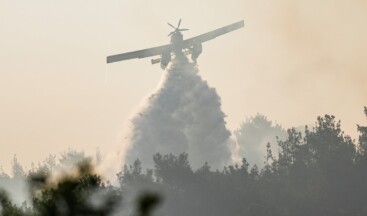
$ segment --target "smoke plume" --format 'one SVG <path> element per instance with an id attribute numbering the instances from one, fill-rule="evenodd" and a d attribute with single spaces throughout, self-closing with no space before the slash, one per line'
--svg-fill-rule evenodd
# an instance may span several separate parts
<path id="1" fill-rule="evenodd" d="M 185 152 L 189 153 L 189 159 L 193 168 L 198 168 L 208 161 L 214 168 L 218 168 L 229 162 L 231 157 L 229 141 L 230 133 L 226 128 L 225 115 L 221 110 L 221 101 L 215 89 L 208 86 L 207 82 L 202 79 L 198 74 L 198 70 L 195 63 L 189 62 L 187 58 L 182 55 L 174 58 L 169 66 L 159 89 L 148 98 L 147 104 L 132 120 L 130 143 L 131 147 L 126 154 L 126 162 L 131 163 L 138 158 L 142 161 L 144 167 L 152 167 L 153 161 L 153 154 L 158 153 L 165 154 L 169 153 L 178 154 Z"/>

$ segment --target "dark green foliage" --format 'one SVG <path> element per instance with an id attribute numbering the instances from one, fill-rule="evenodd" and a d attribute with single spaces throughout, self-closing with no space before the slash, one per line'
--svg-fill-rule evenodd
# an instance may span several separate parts
<path id="1" fill-rule="evenodd" d="M 93 174 L 92 168 L 88 162 L 83 164 L 79 164 L 77 176 L 65 176 L 58 182 L 56 186 L 48 185 L 44 185 L 40 196 L 34 198 L 33 203 L 36 212 L 41 215 L 107 215 L 113 211 L 121 201 L 121 195 L 114 188 L 106 186 L 105 185 L 99 175 Z M 93 197 L 101 199 L 97 201 L 102 204 L 96 205 L 93 204 Z M 32 179 L 37 182 L 42 178 Z M 99 196 L 98 193 L 103 193 L 103 196 Z"/>
<path id="2" fill-rule="evenodd" d="M 159 181 L 166 185 L 169 185 L 173 187 L 178 187 L 188 182 L 191 182 L 193 173 L 190 166 L 188 159 L 188 154 L 184 153 L 177 156 L 177 157 L 171 154 L 167 155 L 162 155 L 158 153 L 153 156 L 153 160 L 155 164 L 155 173 Z"/>
<path id="3" fill-rule="evenodd" d="M 13 204 L 11 202 L 9 199 L 7 194 L 2 190 L 0 190 L 0 215 L 5 216 L 20 216 L 27 215 L 29 214 L 25 213 L 19 208 Z"/>
<path id="4" fill-rule="evenodd" d="M 123 172 L 118 173 L 117 176 L 121 187 L 128 185 L 134 185 L 134 187 L 139 187 L 137 186 L 141 185 L 146 187 L 150 182 L 153 182 L 153 171 L 151 170 L 147 170 L 144 174 L 143 172 L 140 160 L 136 160 L 133 165 L 129 167 L 125 164 Z"/>
<path id="5" fill-rule="evenodd" d="M 360 133 L 359 140 L 358 152 L 360 157 L 367 155 L 367 126 L 363 126 L 357 125 L 357 128 Z M 365 107 L 364 110 L 364 112 L 367 118 L 367 107 Z"/>
<path id="6" fill-rule="evenodd" d="M 359 137 L 358 144 L 342 132 L 340 121 L 330 114 L 318 118 L 312 130 L 306 127 L 304 135 L 293 128 L 288 130 L 286 138 L 277 142 L 279 151 L 275 154 L 269 142 L 264 148 L 265 156 L 263 162 L 264 166 L 260 169 L 255 165 L 250 167 L 249 163 L 244 157 L 241 164 L 230 165 L 220 170 L 211 170 L 210 164 L 204 163 L 202 167 L 196 170 L 192 170 L 186 153 L 178 155 L 166 154 L 168 155 L 154 154 L 153 159 L 155 164 L 153 169 L 144 170 L 140 160 L 136 160 L 131 166 L 126 165 L 117 175 L 121 187 L 114 187 L 104 184 L 100 176 L 95 174 L 88 160 L 76 160 L 83 163 L 79 163 L 77 175 L 65 175 L 54 184 L 50 184 L 47 174 L 55 167 L 54 157 L 50 157 L 48 162 L 27 174 L 33 193 L 33 209 L 26 206 L 18 207 L 11 203 L 5 193 L 0 192 L 1 215 L 108 215 L 117 209 L 120 215 L 148 216 L 152 215 L 199 216 L 205 215 L 218 216 L 228 215 L 269 216 L 307 216 L 311 215 L 322 216 L 326 215 L 341 216 L 363 216 L 367 214 L 367 127 L 358 125 Z M 25 175 L 23 169 L 14 157 L 13 165 L 21 177 Z M 84 155 L 70 153 L 65 155 L 63 163 L 72 158 L 83 158 Z M 15 180 L 4 173 L 0 173 L 0 179 L 8 181 Z M 130 201 L 136 201 L 136 208 L 125 211 Z M 124 196 L 123 213 L 119 207 Z M 365 113 L 367 118 L 367 107 Z M 161 202 L 161 207 L 157 208 Z"/>
<path id="7" fill-rule="evenodd" d="M 265 149 L 264 166 L 260 171 L 256 165 L 250 169 L 247 160 L 243 160 L 241 165 L 226 166 L 222 171 L 212 171 L 209 164 L 205 163 L 200 169 L 193 171 L 190 167 L 186 153 L 177 156 L 154 154 L 155 169 L 152 173 L 156 174 L 149 180 L 165 195 L 165 202 L 161 211 L 166 215 L 218 215 L 285 216 L 334 215 L 338 216 L 351 215 L 361 216 L 367 214 L 367 156 L 365 148 L 367 141 L 367 127 L 359 126 L 357 130 L 361 133 L 358 146 L 349 136 L 344 135 L 339 121 L 336 121 L 334 116 L 327 115 L 318 118 L 314 128 L 310 129 L 306 127 L 304 135 L 293 128 L 287 131 L 288 135 L 286 139 L 278 141 L 279 154 L 274 154 L 269 143 Z M 139 175 L 143 176 L 147 174 L 140 169 Z"/>
<path id="8" fill-rule="evenodd" d="M 155 193 L 145 192 L 138 197 L 137 202 L 138 203 L 137 208 L 137 216 L 150 216 L 155 207 L 160 203 L 161 199 L 159 195 Z"/>
<path id="9" fill-rule="evenodd" d="M 55 182 L 50 182 L 49 176 L 45 176 L 41 173 L 31 172 L 28 177 L 33 198 L 32 203 L 32 208 L 28 207 L 25 203 L 22 207 L 18 207 L 11 203 L 5 193 L 1 192 L 0 195 L 1 211 L 0 215 L 32 215 L 37 216 L 72 215 L 109 215 L 121 205 L 122 196 L 120 190 L 117 189 L 109 185 L 105 185 L 99 175 L 93 173 L 93 167 L 87 162 L 85 163 L 80 163 L 77 167 L 78 170 L 73 174 L 64 174 Z"/>

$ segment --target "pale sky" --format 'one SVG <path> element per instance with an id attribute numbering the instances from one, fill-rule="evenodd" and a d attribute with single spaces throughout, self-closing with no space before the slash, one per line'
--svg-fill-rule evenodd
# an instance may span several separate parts
<path id="1" fill-rule="evenodd" d="M 244 119 L 259 112 L 286 127 L 296 126 L 313 123 L 318 115 L 333 114 L 342 120 L 342 127 L 349 134 L 356 136 L 356 124 L 367 124 L 363 111 L 367 97 L 367 0 L 331 0 L 327 1 L 311 0 L 233 0 L 229 1 L 209 0 L 164 1 L 120 0 L 65 0 L 61 1 L 39 0 L 0 0 L 0 163 L 7 172 L 12 158 L 16 153 L 21 163 L 29 168 L 31 163 L 41 161 L 50 153 L 57 154 L 71 147 L 93 154 L 98 146 L 104 155 L 116 151 L 122 144 L 124 127 L 131 116 L 157 87 L 163 73 L 158 65 L 150 65 L 150 58 L 123 62 L 106 65 L 106 56 L 165 44 L 169 42 L 168 34 L 171 29 L 166 23 L 176 24 L 182 17 L 182 27 L 191 29 L 183 35 L 188 38 L 244 19 L 245 28 L 203 44 L 203 52 L 198 61 L 201 76 L 218 92 L 222 99 L 222 109 L 226 113 L 229 130 L 237 129 Z"/>

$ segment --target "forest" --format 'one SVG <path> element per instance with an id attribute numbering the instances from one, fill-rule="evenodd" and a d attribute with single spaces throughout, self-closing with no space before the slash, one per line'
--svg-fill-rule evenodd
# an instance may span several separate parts
<path id="1" fill-rule="evenodd" d="M 140 215 L 173 215 L 177 216 L 198 215 L 221 216 L 225 215 L 272 216 L 307 216 L 311 215 L 356 216 L 367 215 L 367 126 L 357 125 L 358 139 L 354 140 L 343 132 L 340 121 L 334 115 L 325 115 L 317 118 L 314 125 L 305 127 L 301 130 L 294 128 L 283 130 L 280 125 L 274 125 L 265 116 L 257 115 L 242 125 L 240 129 L 234 132 L 240 146 L 241 163 L 233 164 L 214 170 L 209 163 L 205 163 L 198 169 L 193 169 L 190 165 L 189 154 L 183 153 L 178 155 L 157 153 L 153 155 L 154 168 L 147 170 L 138 158 L 133 164 L 126 164 L 116 176 L 119 185 L 113 185 L 95 171 L 93 162 L 101 160 L 98 154 L 93 158 L 81 152 L 70 150 L 63 153 L 58 157 L 51 155 L 42 162 L 32 166 L 30 170 L 25 170 L 15 156 L 12 165 L 12 174 L 0 172 L 0 204 L 1 215 Z M 30 196 L 21 203 L 16 203 L 8 191 L 16 191 L 25 180 Z M 52 174 L 59 169 L 74 170 L 66 174 L 61 174 L 56 177 Z M 263 157 L 254 158 L 254 155 L 260 155 L 264 153 Z M 367 118 L 367 106 L 364 111 Z M 263 139 L 270 136 L 269 140 Z"/>

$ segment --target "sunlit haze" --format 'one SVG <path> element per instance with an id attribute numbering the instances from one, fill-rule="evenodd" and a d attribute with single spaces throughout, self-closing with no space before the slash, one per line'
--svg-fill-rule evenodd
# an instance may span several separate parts
<path id="1" fill-rule="evenodd" d="M 93 155 L 98 147 L 104 155 L 118 151 L 124 141 L 125 125 L 147 97 L 156 89 L 164 73 L 158 65 L 151 65 L 150 58 L 106 64 L 106 56 L 115 54 L 162 45 L 169 43 L 168 34 L 171 30 L 167 22 L 176 24 L 182 18 L 182 27 L 191 29 L 183 34 L 185 39 L 242 20 L 246 21 L 244 28 L 203 44 L 203 52 L 198 61 L 200 76 L 215 88 L 222 101 L 222 110 L 226 114 L 227 129 L 236 130 L 246 117 L 261 113 L 286 128 L 313 123 L 319 115 L 332 114 L 342 121 L 342 129 L 357 139 L 356 124 L 367 124 L 362 110 L 367 104 L 367 27 L 367 1 L 350 1 L 282 0 L 276 1 L 254 0 L 214 1 L 210 0 L 162 1 L 120 0 L 92 1 L 82 0 L 54 1 L 38 0 L 26 1 L 0 0 L 0 165 L 9 172 L 12 158 L 16 154 L 22 164 L 29 168 L 32 162 L 42 161 L 49 153 L 57 154 L 69 148 L 83 150 Z"/>

